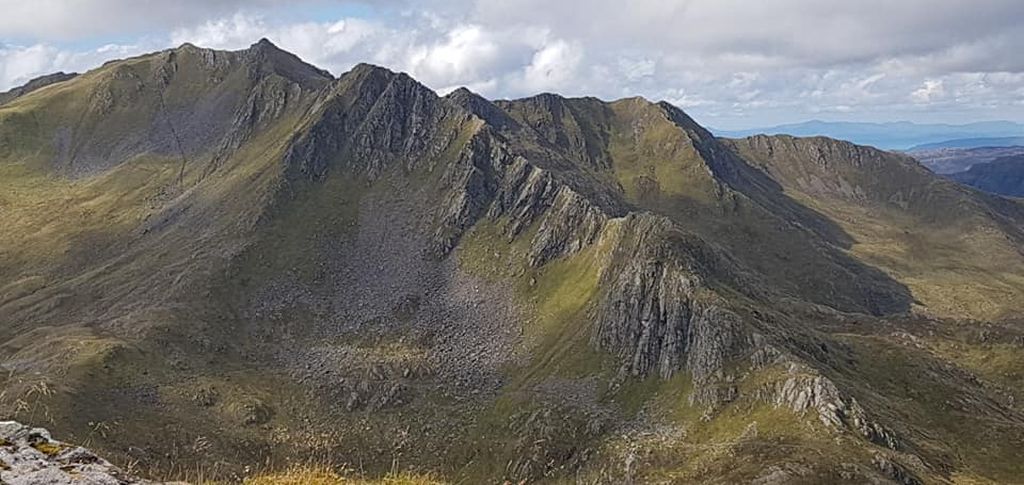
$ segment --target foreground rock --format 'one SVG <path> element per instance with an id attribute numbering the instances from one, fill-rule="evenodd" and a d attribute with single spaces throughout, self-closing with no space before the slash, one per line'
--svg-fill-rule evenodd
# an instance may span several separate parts
<path id="1" fill-rule="evenodd" d="M 13 421 L 2 421 L 0 425 L 0 483 L 7 485 L 59 485 L 64 484 L 87 485 L 101 485 L 150 484 L 154 483 L 134 477 L 84 448 L 53 440 L 47 430 L 40 428 L 32 428 Z"/>

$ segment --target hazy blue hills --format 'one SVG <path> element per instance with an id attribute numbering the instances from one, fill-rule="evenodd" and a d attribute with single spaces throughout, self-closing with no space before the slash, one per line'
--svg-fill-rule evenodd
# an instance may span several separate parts
<path id="1" fill-rule="evenodd" d="M 1024 197 L 1024 156 L 1013 156 L 1000 158 L 991 162 L 976 164 L 966 171 L 950 175 L 951 178 L 959 182 L 988 192 L 1015 197 Z"/>
<path id="2" fill-rule="evenodd" d="M 924 144 L 913 147 L 911 151 L 920 150 L 947 149 L 969 149 L 991 147 L 1001 147 L 1024 146 L 1024 136 L 1017 136 L 1015 137 L 992 137 L 974 138 L 954 139 L 941 142 Z"/>
<path id="3" fill-rule="evenodd" d="M 999 121 L 979 122 L 961 125 L 941 124 L 920 124 L 909 122 L 872 123 L 862 122 L 836 122 L 814 120 L 806 122 L 742 130 L 713 130 L 718 137 L 740 138 L 760 134 L 774 135 L 783 134 L 802 137 L 811 136 L 825 136 L 890 150 L 902 150 L 921 147 L 925 145 L 951 143 L 960 148 L 983 146 L 1008 146 L 1024 140 L 1024 125 L 1009 121 Z M 979 144 L 981 139 L 987 139 L 986 144 Z M 1011 138 L 1018 141 L 1012 143 Z"/>
<path id="4" fill-rule="evenodd" d="M 965 171 L 976 165 L 991 162 L 997 159 L 1006 157 L 1024 155 L 1024 146 L 989 146 L 976 148 L 938 148 L 916 149 L 906 152 L 934 172 L 940 174 L 951 174 Z"/>

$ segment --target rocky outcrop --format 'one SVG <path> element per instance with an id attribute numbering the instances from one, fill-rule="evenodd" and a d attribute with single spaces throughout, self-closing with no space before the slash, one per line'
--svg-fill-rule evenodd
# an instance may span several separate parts
<path id="1" fill-rule="evenodd" d="M 470 114 L 445 101 L 434 92 L 403 73 L 397 73 L 378 67 L 362 64 L 338 79 L 318 103 L 310 126 L 292 140 L 284 161 L 290 177 L 322 178 L 336 161 L 353 172 L 374 180 L 398 162 L 408 170 L 412 170 L 432 160 L 448 147 Z"/>
<path id="2" fill-rule="evenodd" d="M 775 381 L 767 385 L 762 398 L 774 406 L 788 409 L 796 413 L 814 410 L 822 423 L 833 429 L 848 429 L 856 432 L 870 441 L 893 450 L 898 450 L 901 446 L 894 432 L 869 418 L 864 410 L 855 398 L 844 395 L 830 379 L 812 372 L 803 366 L 791 362 L 785 379 Z"/>
<path id="3" fill-rule="evenodd" d="M 918 478 L 912 472 L 902 465 L 881 454 L 876 454 L 872 460 L 873 464 L 883 473 L 897 483 L 903 485 L 921 485 L 922 481 Z"/>
<path id="4" fill-rule="evenodd" d="M 482 218 L 502 222 L 504 234 L 511 240 L 536 222 L 540 225 L 531 243 L 529 261 L 532 266 L 539 266 L 557 257 L 577 252 L 595 242 L 609 216 L 550 172 L 535 166 L 521 155 L 514 154 L 498 136 L 485 127 L 472 137 L 456 162 L 447 168 L 441 182 L 447 197 L 440 209 L 435 237 L 436 254 L 445 255 L 454 248 L 462 234 Z"/>
<path id="5" fill-rule="evenodd" d="M 476 94 L 463 87 L 456 90 L 448 94 L 445 98 L 466 111 L 471 113 L 479 117 L 489 125 L 500 131 L 509 130 L 516 130 L 520 128 L 520 124 L 516 121 L 504 111 L 494 105 L 491 101 Z"/>
<path id="6" fill-rule="evenodd" d="M 657 375 L 667 379 L 680 370 L 688 370 L 694 378 L 695 391 L 691 398 L 696 403 L 711 404 L 732 398 L 736 391 L 729 386 L 720 386 L 723 366 L 729 361 L 741 356 L 753 347 L 753 334 L 748 331 L 739 316 L 727 306 L 709 289 L 680 248 L 658 239 L 671 229 L 671 223 L 663 219 L 642 215 L 627 218 L 623 223 L 622 237 L 613 257 L 619 262 L 607 272 L 604 280 L 605 296 L 596 311 L 597 329 L 593 337 L 594 344 L 600 348 L 613 352 L 622 358 L 624 371 L 633 376 Z"/>
<path id="7" fill-rule="evenodd" d="M 611 167 L 611 157 L 606 149 L 609 130 L 607 125 L 612 115 L 607 105 L 596 98 L 580 98 L 568 99 L 555 94 L 545 93 L 533 97 L 512 101 L 498 101 L 494 104 L 522 125 L 531 127 L 541 142 L 551 147 L 555 147 L 564 155 L 575 163 L 599 169 Z"/>
<path id="8" fill-rule="evenodd" d="M 530 265 L 537 266 L 564 254 L 573 254 L 593 244 L 597 239 L 608 218 L 580 194 L 566 187 L 562 187 L 557 192 L 551 207 L 545 215 L 533 240 L 530 252 Z"/>
<path id="9" fill-rule="evenodd" d="M 446 167 L 440 182 L 444 197 L 439 207 L 433 239 L 433 252 L 439 256 L 446 255 L 456 246 L 462 235 L 489 211 L 496 217 L 495 205 L 505 198 L 498 193 L 507 193 L 506 183 L 513 180 L 522 180 L 533 172 L 533 167 L 522 158 L 512 155 L 505 145 L 499 142 L 485 129 L 474 134 L 468 141 L 455 162 Z"/>
<path id="10" fill-rule="evenodd" d="M 48 431 L 41 428 L 32 428 L 13 421 L 0 422 L 0 483 L 12 485 L 102 485 L 157 484 L 131 475 L 84 448 L 52 439 Z"/>

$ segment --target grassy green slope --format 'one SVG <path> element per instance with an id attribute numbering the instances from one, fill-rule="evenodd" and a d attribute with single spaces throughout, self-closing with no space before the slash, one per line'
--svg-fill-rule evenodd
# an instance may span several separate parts
<path id="1" fill-rule="evenodd" d="M 285 77 L 275 70 L 277 52 L 254 49 L 230 53 L 184 48 L 113 63 L 67 82 L 37 90 L 0 108 L 3 199 L 0 217 L 6 228 L 0 259 L 5 280 L 0 301 L 5 414 L 48 423 L 125 461 L 142 458 L 121 455 L 138 439 L 146 449 L 161 455 L 144 457 L 154 469 L 182 465 L 181 450 L 193 450 L 201 429 L 218 429 L 217 418 L 199 417 L 184 429 L 182 419 L 195 414 L 185 406 L 192 390 L 209 384 L 204 374 L 219 382 L 235 374 L 238 384 L 223 390 L 247 400 L 245 380 L 258 382 L 256 394 L 289 385 L 272 376 L 240 373 L 238 350 L 224 347 L 232 333 L 232 315 L 211 296 L 231 256 L 245 246 L 257 221 L 263 217 L 283 179 L 283 153 L 316 89 L 306 78 Z M 290 92 L 293 104 L 268 111 L 251 111 L 263 118 L 243 127 L 231 122 L 245 110 L 246 97 Z M 173 138 L 205 127 L 215 136 L 188 145 Z M 260 447 L 246 448 L 244 436 L 221 441 L 252 456 Z M 207 118 L 202 105 L 213 101 L 225 112 Z M 218 149 L 226 143 L 238 143 L 228 156 Z M 326 77 L 309 67 L 308 72 L 322 85 Z M 196 114 L 191 122 L 178 118 L 177 112 Z M 208 361 L 197 356 L 224 351 Z M 224 408 L 227 417 L 246 412 Z M 159 139 L 160 132 L 173 133 L 169 139 Z"/>
<path id="2" fill-rule="evenodd" d="M 841 309 L 886 313 L 910 310 L 910 292 L 931 316 L 1003 319 L 1019 311 L 1019 208 L 1011 202 L 973 194 L 892 157 L 866 162 L 857 154 L 834 149 L 830 140 L 806 140 L 799 150 L 776 149 L 768 161 L 759 151 L 721 145 L 643 100 L 621 100 L 598 110 L 590 100 L 565 100 L 585 106 L 575 112 L 599 112 L 598 123 L 565 122 L 567 132 L 586 132 L 583 125 L 599 132 L 580 138 L 604 144 L 610 154 L 609 171 L 631 205 L 669 216 L 685 228 L 721 245 L 759 272 L 772 287 L 802 299 L 808 299 Z M 895 360 L 877 368 L 838 366 L 827 357 L 822 369 L 876 409 L 895 409 L 884 417 L 923 449 L 919 451 L 933 467 L 951 466 L 956 480 L 1004 480 L 1016 473 L 1007 454 L 1014 453 L 1019 415 L 1008 409 L 1002 393 L 1016 386 L 1008 359 L 1017 355 L 1016 346 L 970 342 L 948 337 L 937 339 L 935 353 L 916 358 L 914 349 L 897 347 L 887 351 Z M 874 372 L 897 372 L 917 358 L 927 358 L 930 366 L 954 366 L 953 374 L 913 373 L 903 383 L 913 388 L 912 396 L 873 381 Z M 923 414 L 915 411 L 914 399 L 950 392 L 955 389 L 978 400 L 970 413 L 961 405 L 946 402 Z M 812 316 L 804 323 L 818 330 L 801 330 L 840 347 L 851 346 L 861 353 L 865 340 L 849 340 Z M 990 429 L 985 453 L 953 452 L 949 446 L 963 438 L 968 449 L 977 438 L 963 429 Z M 719 423 L 759 421 L 752 402 L 746 406 L 750 413 L 714 418 Z M 557 122 L 557 118 L 517 116 L 523 124 Z M 993 387 L 971 387 L 972 376 L 983 376 Z M 512 103 L 498 104 L 514 116 L 524 108 Z M 1013 338 L 1004 329 L 993 332 L 1001 342 Z M 873 325 L 842 332 L 875 332 Z M 635 401 L 648 404 L 651 390 Z M 905 247 L 898 254 L 889 251 L 895 244 Z M 762 470 L 767 461 L 751 458 Z M 989 419 L 1004 423 L 993 430 Z M 919 328 L 909 331 L 911 335 L 923 336 Z M 664 469 L 689 466 L 679 462 Z M 878 304 L 889 299 L 903 304 Z M 824 445 L 807 445 L 809 449 L 823 449 Z M 821 473 L 836 473 L 826 465 Z"/>
<path id="3" fill-rule="evenodd" d="M 644 210 L 667 216 L 689 231 L 724 248 L 765 279 L 771 287 L 781 289 L 790 296 L 842 309 L 875 313 L 892 313 L 907 310 L 911 300 L 905 287 L 877 269 L 851 258 L 844 250 L 851 242 L 849 234 L 827 216 L 788 196 L 779 185 L 756 172 L 734 156 L 709 133 L 673 107 L 635 98 L 606 103 L 590 99 L 560 99 L 556 113 L 578 113 L 573 118 L 541 117 L 538 97 L 524 100 L 497 104 L 523 123 L 544 135 L 546 131 L 574 134 L 579 141 L 567 156 L 580 159 L 587 150 L 604 153 L 604 163 L 586 163 L 580 171 L 596 171 L 595 179 L 614 188 L 615 196 L 636 210 Z M 583 124 L 579 118 L 592 120 Z"/>
<path id="4" fill-rule="evenodd" d="M 733 141 L 736 150 L 781 183 L 792 197 L 826 214 L 852 236 L 855 241 L 847 250 L 853 257 L 883 269 L 911 289 L 915 299 L 929 312 L 938 316 L 990 320 L 1012 316 L 1019 311 L 1017 302 L 1024 301 L 1024 259 L 1023 246 L 1024 210 L 1018 202 L 985 195 L 958 186 L 932 174 L 911 159 L 845 143 L 822 139 L 765 138 Z"/>

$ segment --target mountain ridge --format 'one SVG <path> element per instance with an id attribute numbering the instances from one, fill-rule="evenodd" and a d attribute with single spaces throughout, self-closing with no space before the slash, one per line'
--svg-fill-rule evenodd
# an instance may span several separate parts
<path id="1" fill-rule="evenodd" d="M 31 92 L 53 84 L 69 80 L 77 76 L 77 73 L 71 73 L 57 72 L 51 74 L 40 76 L 32 79 L 20 86 L 15 87 L 7 91 L 0 94 L 0 104 L 6 103 Z"/>
<path id="2" fill-rule="evenodd" d="M 441 97 L 407 75 L 364 64 L 335 78 L 261 41 L 248 50 L 224 53 L 189 46 L 115 63 L 0 106 L 0 163 L 9 195 L 0 198 L 11 234 L 0 240 L 0 267 L 14 276 L 0 286 L 0 362 L 14 372 L 3 381 L 10 394 L 33 400 L 71 437 L 88 435 L 91 423 L 115 423 L 99 446 L 117 460 L 145 460 L 152 474 L 170 473 L 175 463 L 227 462 L 236 471 L 249 462 L 318 454 L 385 472 L 396 460 L 457 479 L 555 480 L 574 475 L 605 483 L 671 477 L 682 480 L 753 480 L 773 466 L 790 479 L 946 481 L 953 472 L 986 477 L 1014 476 L 1012 437 L 1019 431 L 1020 411 L 1002 397 L 1024 390 L 1017 382 L 946 351 L 950 346 L 978 349 L 963 321 L 981 320 L 1009 358 L 1017 355 L 1014 300 L 1020 293 L 1022 204 L 958 188 L 908 158 L 838 141 L 781 137 L 719 140 L 676 107 L 635 98 L 612 101 L 551 95 L 492 102 L 463 89 Z M 986 451 L 955 457 L 950 442 L 977 444 L 990 415 L 1011 424 L 991 432 L 1003 440 Z M 908 394 L 954 393 L 971 399 L 920 413 L 905 404 Z M 916 372 L 894 382 L 870 357 L 874 354 Z M 640 469 L 627 465 L 630 446 L 652 457 Z M 39 395 L 33 374 L 53 379 L 54 394 Z M 946 238 L 947 232 L 982 235 L 971 239 Z M 725 446 L 742 459 L 710 452 Z M 916 258 L 922 251 L 938 254 L 947 259 Z M 102 113 L 108 131 L 91 123 Z M 223 110 L 203 111 L 210 99 Z M 48 123 L 28 125 L 31 114 Z M 975 417 L 953 420 L 964 409 Z"/>

